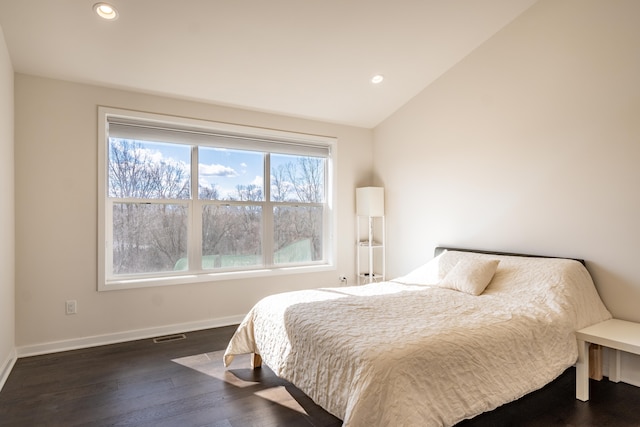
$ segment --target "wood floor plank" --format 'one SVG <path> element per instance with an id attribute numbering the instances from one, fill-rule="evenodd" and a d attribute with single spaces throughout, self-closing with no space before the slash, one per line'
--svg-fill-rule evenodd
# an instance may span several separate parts
<path id="1" fill-rule="evenodd" d="M 180 427 L 203 426 L 218 427 L 293 426 L 338 427 L 341 421 L 318 406 L 294 386 L 275 376 L 268 366 L 255 370 L 249 368 L 250 356 L 239 356 L 230 370 L 223 367 L 222 356 L 229 339 L 235 330 L 234 326 L 188 333 L 185 340 L 154 344 L 152 339 L 19 359 L 0 393 L 0 426 L 129 426 Z M 554 382 L 540 390 L 490 412 L 460 423 L 457 427 L 542 426 L 640 426 L 640 388 L 622 383 L 612 383 L 606 380 L 590 383 L 591 399 L 587 403 L 575 400 L 575 370 L 570 368 Z"/>

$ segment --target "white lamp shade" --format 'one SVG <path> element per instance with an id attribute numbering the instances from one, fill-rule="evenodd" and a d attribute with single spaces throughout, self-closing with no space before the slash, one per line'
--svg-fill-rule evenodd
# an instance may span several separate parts
<path id="1" fill-rule="evenodd" d="M 356 211 L 358 216 L 384 216 L 384 188 L 380 187 L 363 187 L 356 189 Z"/>

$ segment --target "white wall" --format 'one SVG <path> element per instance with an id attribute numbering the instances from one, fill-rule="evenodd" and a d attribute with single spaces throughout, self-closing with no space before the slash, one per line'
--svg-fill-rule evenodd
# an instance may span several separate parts
<path id="1" fill-rule="evenodd" d="M 338 285 L 338 274 L 354 276 L 354 195 L 356 186 L 368 184 L 372 165 L 372 130 L 336 125 L 79 84 L 17 74 L 15 78 L 16 116 L 16 339 L 20 354 L 30 353 L 157 333 L 173 328 L 213 326 L 238 320 L 259 298 L 275 292 L 303 288 Z M 97 293 L 97 109 L 98 105 L 337 137 L 338 141 L 338 271 L 329 273 L 281 276 L 276 278 L 241 280 Z M 64 301 L 68 299 L 78 300 L 78 315 L 64 315 Z"/>
<path id="2" fill-rule="evenodd" d="M 0 204 L 0 347 L 0 390 L 15 359 L 15 315 L 14 308 L 15 274 L 14 205 L 14 90 L 13 85 L 14 73 L 2 30 L 0 27 L 0 196 L 3 200 Z"/>
<path id="3" fill-rule="evenodd" d="M 640 270 L 636 259 L 640 253 L 640 91 L 640 2 L 633 0 L 542 0 L 471 54 L 374 130 L 374 183 L 386 187 L 388 232 L 388 270 L 395 276 L 431 258 L 433 247 L 439 244 L 585 258 L 604 302 L 616 317 L 640 322 Z"/>

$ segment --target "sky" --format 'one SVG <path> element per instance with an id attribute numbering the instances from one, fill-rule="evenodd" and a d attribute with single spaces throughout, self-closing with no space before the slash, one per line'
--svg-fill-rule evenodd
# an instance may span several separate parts
<path id="1" fill-rule="evenodd" d="M 235 195 L 237 186 L 258 185 L 264 192 L 264 154 L 260 152 L 245 151 L 208 147 L 200 147 L 198 152 L 199 160 L 199 185 L 210 188 L 217 187 L 222 199 L 227 199 L 231 196 Z M 191 149 L 190 145 L 136 141 L 144 152 L 145 156 L 155 163 L 164 161 L 181 167 L 188 171 L 190 163 Z M 271 155 L 271 166 L 273 170 L 281 164 L 291 161 L 294 156 L 278 155 Z"/>
<path id="2" fill-rule="evenodd" d="M 213 187 L 215 184 L 225 200 L 227 195 L 234 194 L 237 185 L 257 185 L 263 188 L 264 180 L 264 155 L 261 153 L 204 147 L 200 147 L 199 152 L 199 181 L 200 185 Z"/>

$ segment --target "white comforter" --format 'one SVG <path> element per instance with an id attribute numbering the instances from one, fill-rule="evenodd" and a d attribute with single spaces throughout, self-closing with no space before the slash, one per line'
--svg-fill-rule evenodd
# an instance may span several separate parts
<path id="1" fill-rule="evenodd" d="M 277 375 L 293 383 L 326 410 L 343 420 L 345 426 L 448 426 L 518 398 L 549 383 L 577 360 L 577 347 L 574 331 L 611 317 L 601 301 L 585 268 L 579 262 L 559 259 L 524 258 L 452 252 L 448 252 L 438 261 L 440 278 L 462 257 L 501 259 L 497 271 L 483 295 L 475 296 L 439 287 L 388 282 L 360 286 L 299 291 L 270 296 L 257 303 L 239 327 L 228 346 L 224 361 L 228 367 L 236 354 L 257 353 Z"/>

